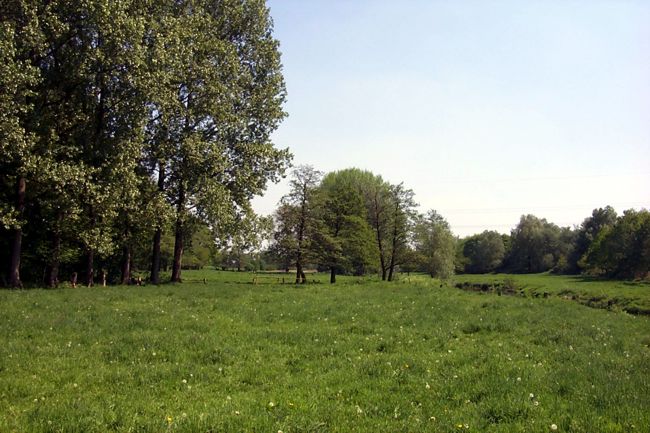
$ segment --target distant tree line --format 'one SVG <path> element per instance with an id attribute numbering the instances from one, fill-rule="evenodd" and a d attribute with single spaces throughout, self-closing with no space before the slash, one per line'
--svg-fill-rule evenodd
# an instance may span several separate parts
<path id="1" fill-rule="evenodd" d="M 272 23 L 264 0 L 210 0 L 38 1 L 2 0 L 0 10 L 0 254 L 2 283 L 20 288 L 24 281 L 36 285 L 56 286 L 62 280 L 76 280 L 90 286 L 100 274 L 117 282 L 128 283 L 135 267 L 146 270 L 152 282 L 159 283 L 161 266 L 171 268 L 171 281 L 180 281 L 183 255 L 198 230 L 210 229 L 212 238 L 240 240 L 233 229 L 250 218 L 250 199 L 263 191 L 268 180 L 277 180 L 289 162 L 290 153 L 274 148 L 269 138 L 285 115 L 282 109 L 285 93 L 277 42 L 272 35 Z"/>
<path id="2" fill-rule="evenodd" d="M 509 235 L 501 235 L 496 232 L 488 231 L 459 240 L 457 270 L 470 273 L 501 272 L 526 273 L 549 271 L 564 274 L 573 274 L 584 273 L 615 278 L 646 278 L 650 272 L 650 212 L 646 210 L 627 210 L 619 216 L 611 206 L 593 210 L 592 215 L 586 218 L 578 228 L 561 227 L 532 215 L 522 216 L 518 224 Z"/>
<path id="3" fill-rule="evenodd" d="M 584 273 L 615 278 L 646 278 L 650 269 L 650 212 L 629 210 L 618 216 L 612 207 L 596 209 L 578 228 L 561 227 L 532 215 L 524 215 L 509 235 L 488 231 L 461 239 L 454 237 L 446 220 L 433 209 L 423 214 L 418 213 L 413 191 L 400 184 L 391 184 L 372 172 L 352 168 L 324 174 L 309 166 L 300 166 L 292 172 L 289 192 L 282 200 L 274 216 L 275 227 L 267 258 L 286 270 L 295 269 L 295 283 L 305 282 L 304 268 L 311 267 L 330 272 L 330 281 L 335 283 L 337 274 L 361 275 L 375 272 L 384 280 L 392 281 L 398 271 L 421 271 L 435 277 L 445 278 L 455 273 L 478 273 L 499 272 L 522 273 L 552 272 L 566 274 Z"/>

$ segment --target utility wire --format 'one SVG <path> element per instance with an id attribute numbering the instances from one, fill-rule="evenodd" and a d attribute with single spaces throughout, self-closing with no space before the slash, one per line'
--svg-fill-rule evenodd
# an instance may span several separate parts
<path id="1" fill-rule="evenodd" d="M 496 183 L 503 182 L 518 182 L 537 181 L 560 180 L 586 179 L 603 178 L 613 178 L 636 177 L 650 176 L 650 172 L 643 172 L 641 173 L 609 174 L 578 175 L 572 176 L 551 176 L 529 177 L 496 178 L 476 178 L 472 179 L 462 178 L 451 178 L 434 180 L 434 182 L 447 183 L 488 183 L 492 182 Z"/>
<path id="2" fill-rule="evenodd" d="M 612 203 L 605 205 L 580 205 L 558 206 L 527 206 L 512 208 L 468 208 L 446 209 L 439 209 L 440 214 L 477 214 L 488 213 L 511 212 L 518 212 L 523 214 L 535 211 L 564 210 L 576 210 L 587 209 L 591 210 L 604 207 L 608 205 L 612 206 L 621 207 L 629 206 L 634 207 L 650 207 L 649 202 L 628 202 L 626 203 Z"/>

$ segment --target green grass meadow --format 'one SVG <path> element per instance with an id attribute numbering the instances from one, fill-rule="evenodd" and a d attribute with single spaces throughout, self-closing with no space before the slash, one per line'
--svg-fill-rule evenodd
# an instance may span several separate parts
<path id="1" fill-rule="evenodd" d="M 516 432 L 650 432 L 650 317 L 589 307 L 565 297 L 502 296 L 464 291 L 425 277 L 405 277 L 393 283 L 342 277 L 334 287 L 324 283 L 326 276 L 310 276 L 310 285 L 281 284 L 282 275 L 258 275 L 230 272 L 198 271 L 184 273 L 187 282 L 178 285 L 13 291 L 0 291 L 0 432 Z M 565 289 L 566 283 L 546 274 L 535 281 L 555 294 Z M 585 280 L 579 290 L 617 294 L 619 289 Z M 640 305 L 650 300 L 649 286 L 627 287 Z"/>

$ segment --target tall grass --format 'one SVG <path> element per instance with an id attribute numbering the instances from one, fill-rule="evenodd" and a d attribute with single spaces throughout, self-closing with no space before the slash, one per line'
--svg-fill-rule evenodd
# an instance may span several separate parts
<path id="1" fill-rule="evenodd" d="M 425 278 L 391 284 L 345 278 L 335 286 L 317 282 L 302 286 L 259 280 L 253 285 L 253 274 L 207 271 L 184 274 L 188 283 L 172 286 L 124 287 L 0 292 L 0 431 L 5 432 L 279 432 L 550 432 L 553 425 L 561 432 L 650 432 L 650 322 L 648 318 L 589 308 L 557 297 L 541 298 L 503 297 L 464 292 Z"/>

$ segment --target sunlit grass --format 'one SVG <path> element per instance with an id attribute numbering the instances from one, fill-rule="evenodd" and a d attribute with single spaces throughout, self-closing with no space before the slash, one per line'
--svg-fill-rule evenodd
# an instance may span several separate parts
<path id="1" fill-rule="evenodd" d="M 623 310 L 637 314 L 650 315 L 650 281 L 629 281 L 596 279 L 584 276 L 553 275 L 546 273 L 540 274 L 493 274 L 471 275 L 458 275 L 454 277 L 454 282 L 486 283 L 490 284 L 508 282 L 526 295 L 532 297 L 548 295 L 571 299 L 589 306 L 613 310 Z"/>
<path id="2" fill-rule="evenodd" d="M 336 286 L 317 282 L 304 286 L 262 280 L 245 273 L 185 272 L 186 283 L 175 286 L 124 287 L 0 292 L 0 431 L 33 432 L 177 431 L 198 432 L 383 432 L 549 432 L 553 424 L 562 432 L 650 431 L 650 320 L 620 312 L 591 309 L 559 297 L 530 298 L 483 295 L 440 286 L 438 281 L 416 277 L 392 284 L 344 277 Z"/>

